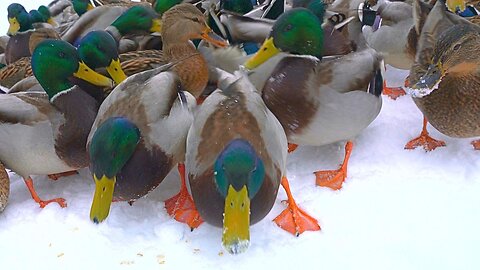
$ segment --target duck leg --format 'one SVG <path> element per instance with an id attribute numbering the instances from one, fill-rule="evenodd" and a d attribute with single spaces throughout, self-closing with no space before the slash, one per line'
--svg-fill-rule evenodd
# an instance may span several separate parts
<path id="1" fill-rule="evenodd" d="M 33 185 L 33 181 L 30 176 L 29 178 L 24 179 L 26 185 L 29 190 L 33 200 L 37 203 L 39 204 L 40 208 L 44 208 L 46 206 L 50 203 L 55 202 L 59 204 L 61 208 L 67 207 L 67 204 L 64 198 L 57 198 L 45 201 L 40 199 L 40 198 L 35 190 Z"/>
<path id="2" fill-rule="evenodd" d="M 425 116 L 424 118 L 422 131 L 419 137 L 413 139 L 406 144 L 404 148 L 407 149 L 414 149 L 420 146 L 422 146 L 423 147 L 425 151 L 430 151 L 436 149 L 437 147 L 441 147 L 446 146 L 445 142 L 440 140 L 433 139 L 429 134 L 427 130 L 427 124 L 428 122 Z"/>
<path id="3" fill-rule="evenodd" d="M 345 146 L 345 155 L 344 160 L 342 164 L 339 169 L 335 170 L 318 171 L 314 173 L 316 177 L 316 184 L 320 186 L 327 187 L 336 190 L 340 189 L 347 175 L 347 169 L 348 163 L 351 153 L 354 144 L 350 141 L 348 141 Z"/>
<path id="4" fill-rule="evenodd" d="M 189 225 L 192 230 L 198 227 L 203 221 L 196 209 L 194 202 L 191 196 L 188 191 L 186 184 L 185 173 L 185 165 L 182 163 L 178 163 L 178 170 L 180 174 L 181 180 L 181 185 L 179 193 L 171 198 L 165 201 L 165 207 L 169 215 L 173 217 L 178 221 Z"/>
<path id="5" fill-rule="evenodd" d="M 305 212 L 299 208 L 294 199 L 290 189 L 288 181 L 286 177 L 282 177 L 281 183 L 287 194 L 287 209 L 283 210 L 280 215 L 275 218 L 274 221 L 279 227 L 291 233 L 296 236 L 298 236 L 305 231 L 316 231 L 321 229 L 316 219 L 312 217 Z"/>
<path id="6" fill-rule="evenodd" d="M 70 171 L 56 174 L 51 174 L 47 175 L 50 179 L 55 181 L 62 177 L 72 176 L 73 175 L 77 175 L 78 173 L 75 169 L 74 171 Z"/>
<path id="7" fill-rule="evenodd" d="M 402 87 L 388 87 L 386 83 L 386 80 L 384 80 L 383 83 L 383 89 L 382 93 L 387 96 L 394 100 L 401 96 L 406 95 L 406 93 L 403 89 Z M 406 86 L 409 84 L 408 80 L 408 76 L 407 79 L 405 81 L 404 86 Z M 385 67 L 385 72 L 386 70 L 386 65 Z"/>
<path id="8" fill-rule="evenodd" d="M 406 95 L 406 93 L 403 89 L 402 87 L 388 87 L 385 80 L 384 79 L 383 86 L 383 91 L 382 93 L 392 99 L 395 100 L 399 97 L 405 95 Z"/>
<path id="9" fill-rule="evenodd" d="M 480 138 L 479 140 L 475 140 L 470 143 L 473 145 L 473 146 L 475 150 L 480 150 Z"/>

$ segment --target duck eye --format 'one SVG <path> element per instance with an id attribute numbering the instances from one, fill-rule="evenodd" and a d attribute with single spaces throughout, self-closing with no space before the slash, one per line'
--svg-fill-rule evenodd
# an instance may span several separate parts
<path id="1" fill-rule="evenodd" d="M 66 54 L 62 51 L 60 52 L 59 52 L 58 56 L 61 58 L 65 58 Z"/>
<path id="2" fill-rule="evenodd" d="M 462 46 L 460 44 L 456 44 L 453 48 L 453 50 L 457 50 Z"/>
<path id="3" fill-rule="evenodd" d="M 288 31 L 292 30 L 293 26 L 292 24 L 288 24 L 284 29 L 284 31 Z"/>

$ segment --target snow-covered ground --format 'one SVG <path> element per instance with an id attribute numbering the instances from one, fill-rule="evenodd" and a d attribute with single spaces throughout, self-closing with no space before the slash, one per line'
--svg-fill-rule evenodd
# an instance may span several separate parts
<path id="1" fill-rule="evenodd" d="M 54 182 L 43 176 L 35 176 L 34 181 L 40 196 L 45 199 L 61 196 L 67 199 L 68 207 L 63 209 L 54 203 L 41 210 L 32 200 L 22 180 L 16 174 L 10 174 L 12 179 L 9 205 L 0 216 L 0 269 L 187 269 L 257 269 L 261 267 L 272 269 L 312 268 L 317 269 L 433 269 L 480 269 L 480 151 L 474 151 L 468 139 L 454 139 L 441 135 L 430 126 L 432 136 L 446 141 L 447 146 L 428 153 L 421 149 L 407 151 L 402 148 L 408 140 L 419 135 L 423 118 L 409 96 L 404 96 L 395 101 L 385 98 L 381 114 L 355 141 L 346 182 L 339 192 L 315 186 L 313 170 L 337 168 L 343 157 L 343 145 L 333 145 L 322 147 L 301 147 L 288 158 L 288 175 L 295 198 L 301 207 L 319 220 L 322 231 L 305 233 L 297 238 L 278 228 L 272 221 L 284 208 L 281 202 L 286 196 L 282 188 L 271 212 L 263 221 L 251 227 L 251 246 L 247 252 L 238 256 L 230 256 L 221 248 L 221 229 L 204 224 L 192 232 L 186 225 L 178 223 L 167 215 L 163 201 L 176 193 L 179 187 L 177 171 L 173 171 L 157 189 L 131 206 L 126 203 L 114 203 L 107 221 L 97 226 L 88 219 L 94 186 L 88 170 L 81 171 L 79 176 L 66 177 Z M 2 0 L 0 4 L 0 33 L 6 32 L 6 7 L 9 1 Z M 388 74 L 393 85 L 401 83 L 403 74 L 390 68 Z M 49 2 L 42 0 L 29 5 L 22 1 L 28 9 Z"/>

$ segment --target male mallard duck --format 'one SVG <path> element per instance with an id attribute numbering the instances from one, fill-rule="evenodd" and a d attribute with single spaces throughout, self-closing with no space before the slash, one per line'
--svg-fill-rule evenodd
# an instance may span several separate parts
<path id="1" fill-rule="evenodd" d="M 211 31 L 206 24 L 203 14 L 192 4 L 179 4 L 167 11 L 163 16 L 162 38 L 164 38 L 163 51 L 171 62 L 167 65 L 172 72 L 163 72 L 167 68 L 161 67 L 131 76 L 115 88 L 102 104 L 89 136 L 88 145 L 93 176 L 96 186 L 90 217 L 96 223 L 101 222 L 107 218 L 112 198 L 124 201 L 133 201 L 145 195 L 160 183 L 176 163 L 184 163 L 186 133 L 193 119 L 192 110 L 196 103 L 194 97 L 189 93 L 181 93 L 182 98 L 176 98 L 181 89 L 196 93 L 204 89 L 208 79 L 208 73 L 205 61 L 189 40 L 200 38 L 223 44 L 209 36 Z M 187 223 L 193 228 L 199 225 L 200 220 L 194 209 L 184 209 L 192 206 L 191 199 L 186 188 L 166 203 L 168 212 L 179 220 Z M 183 220 L 179 212 L 193 210 L 190 215 Z M 183 178 L 183 164 L 179 164 L 179 169 Z M 182 178 L 182 188 L 186 183 Z M 138 175 L 140 169 L 143 173 Z M 118 153 L 112 156 L 112 152 Z"/>
<path id="2" fill-rule="evenodd" d="M 10 182 L 8 174 L 5 169 L 5 168 L 1 162 L 0 163 L 0 214 L 4 210 L 8 202 L 9 195 L 10 191 Z"/>
<path id="3" fill-rule="evenodd" d="M 399 69 L 409 70 L 413 63 L 415 58 L 417 40 L 419 33 L 415 28 L 412 7 L 410 3 L 395 1 L 397 2 L 384 1 L 377 7 L 375 21 L 371 18 L 371 25 L 365 24 L 367 18 L 362 14 L 371 10 L 367 1 L 359 6 L 360 20 L 364 20 L 364 24 L 362 31 L 368 45 L 382 54 L 385 60 L 385 63 Z M 395 99 L 406 94 L 402 87 L 387 87 L 385 81 L 383 92 L 391 98 Z"/>
<path id="4" fill-rule="evenodd" d="M 134 6 L 127 9 L 127 7 L 111 6 L 103 6 L 97 7 L 89 11 L 82 16 L 62 35 L 62 39 L 73 44 L 79 41 L 78 40 L 89 32 L 95 30 L 106 30 L 119 42 L 123 35 L 134 33 L 144 33 L 159 32 L 161 29 L 161 24 L 159 16 L 151 7 L 142 5 L 138 6 Z"/>
<path id="5" fill-rule="evenodd" d="M 284 128 L 285 132 L 290 143 L 304 145 L 323 145 L 345 140 L 350 140 L 370 124 L 376 117 L 380 111 L 382 102 L 380 96 L 382 87 L 381 62 L 381 56 L 372 49 L 367 49 L 344 56 L 321 60 L 324 34 L 319 20 L 312 12 L 303 8 L 297 8 L 286 12 L 278 18 L 269 37 L 255 55 L 244 64 L 247 69 L 255 68 L 266 61 L 265 65 L 269 64 L 267 60 L 282 51 L 292 53 L 280 60 L 272 59 L 278 62 L 266 81 L 262 89 L 262 96 L 267 106 L 276 116 Z M 352 145 L 350 141 L 346 145 L 345 161 L 338 171 L 316 172 L 317 185 L 340 189 L 346 176 L 346 168 Z"/>
<path id="6" fill-rule="evenodd" d="M 113 37 L 104 31 L 93 31 L 88 34 L 80 41 L 78 51 L 81 60 L 93 69 L 102 68 L 106 68 L 109 75 L 114 79 L 116 84 L 118 84 L 126 78 L 120 65 L 116 42 Z M 17 82 L 33 75 L 30 57 L 24 57 L 12 64 L 11 64 L 0 70 L 0 83 L 2 86 L 16 88 L 15 92 L 22 90 L 22 88 L 17 86 Z M 73 82 L 80 86 L 100 101 L 104 98 L 104 91 L 90 84 L 83 83 L 80 79 Z M 30 83 L 26 84 L 30 87 Z M 11 91 L 8 93 L 12 93 L 15 91 Z"/>
<path id="7" fill-rule="evenodd" d="M 409 90 L 417 106 L 432 125 L 438 130 L 447 136 L 465 138 L 480 136 L 480 76 L 477 71 L 480 65 L 480 58 L 472 52 L 480 49 L 480 27 L 472 24 L 458 16 L 448 14 L 445 9 L 445 3 L 439 0 L 434 7 L 428 17 L 423 28 L 417 54 L 417 61 L 410 71 L 411 83 Z M 408 143 L 406 148 L 413 148 L 421 145 L 427 150 L 432 150 L 436 147 L 446 145 L 442 142 L 436 141 L 429 137 L 424 122 L 424 126 L 421 136 Z M 480 149 L 478 141 L 472 143 L 476 150 Z"/>
<path id="8" fill-rule="evenodd" d="M 19 32 L 24 32 L 33 28 L 29 14 L 21 4 L 16 3 L 12 3 L 7 7 L 8 14 L 9 28 L 7 34 L 11 36 L 15 35 Z"/>
<path id="9" fill-rule="evenodd" d="M 229 253 L 236 254 L 246 251 L 250 241 L 249 226 L 263 219 L 270 211 L 275 201 L 280 183 L 284 186 L 288 196 L 288 209 L 284 210 L 275 220 L 278 225 L 288 231 L 297 235 L 306 230 L 319 230 L 320 228 L 316 220 L 298 208 L 290 192 L 286 175 L 287 139 L 280 123 L 266 106 L 257 90 L 249 81 L 245 74 L 230 80 L 226 83 L 222 83 L 221 90 L 217 90 L 208 96 L 196 113 L 194 121 L 188 133 L 187 141 L 186 164 L 191 192 L 200 216 L 208 223 L 223 228 L 222 244 Z"/>
<path id="10" fill-rule="evenodd" d="M 28 92 L 0 95 L 0 162 L 24 178 L 33 198 L 42 208 L 52 202 L 57 202 L 62 207 L 66 206 L 64 199 L 60 198 L 44 201 L 39 198 L 33 187 L 33 182 L 30 175 L 46 175 L 79 169 L 88 166 L 88 158 L 85 147 L 87 137 L 99 106 L 99 102 L 68 80 L 72 76 L 86 80 L 94 84 L 104 86 L 112 86 L 111 80 L 93 71 L 80 61 L 76 49 L 66 42 L 57 40 L 46 40 L 38 45 L 32 56 L 32 65 L 33 73 L 47 93 Z M 17 138 L 13 142 L 10 138 Z"/>
<path id="11" fill-rule="evenodd" d="M 88 11 L 94 9 L 94 7 L 91 2 L 90 0 L 72 0 L 72 2 L 73 8 L 78 15 L 79 16 L 81 16 Z"/>

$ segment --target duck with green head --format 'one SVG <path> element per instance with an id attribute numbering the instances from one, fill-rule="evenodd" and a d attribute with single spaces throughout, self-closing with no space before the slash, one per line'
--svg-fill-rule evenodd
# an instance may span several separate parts
<path id="1" fill-rule="evenodd" d="M 109 76 L 118 84 L 124 80 L 126 76 L 120 65 L 119 57 L 117 49 L 117 44 L 113 37 L 104 31 L 92 31 L 81 40 L 78 49 L 78 54 L 82 62 L 94 69 L 105 68 Z M 9 65 L 0 71 L 0 82 L 9 87 L 23 79 L 33 75 L 32 69 L 30 63 L 30 58 L 22 58 L 22 60 Z M 95 97 L 101 102 L 108 93 L 107 89 L 102 88 L 78 78 L 70 79 L 91 95 Z M 21 91 L 22 87 L 18 87 L 15 92 Z"/>
<path id="2" fill-rule="evenodd" d="M 152 4 L 153 9 L 161 16 L 167 11 L 174 6 L 178 4 L 182 3 L 182 0 L 155 0 Z"/>
<path id="3" fill-rule="evenodd" d="M 94 7 L 91 2 L 90 0 L 72 0 L 72 4 L 74 9 L 78 16 L 81 16 L 88 11 L 94 9 Z"/>
<path id="4" fill-rule="evenodd" d="M 108 32 L 119 42 L 122 36 L 129 34 L 146 34 L 161 31 L 161 21 L 159 15 L 150 7 L 141 5 L 128 8 L 119 6 L 101 6 L 94 9 L 85 14 L 76 21 L 66 32 L 62 37 L 62 39 L 75 45 L 84 36 L 88 33 L 95 30 L 105 30 Z"/>
<path id="5" fill-rule="evenodd" d="M 280 184 L 284 185 L 288 191 L 288 182 L 286 178 L 287 139 L 282 127 L 274 115 L 267 108 L 260 95 L 245 74 L 239 73 L 234 75 L 227 74 L 226 79 L 221 81 L 220 87 L 209 96 L 195 114 L 195 119 L 188 133 L 186 153 L 186 164 L 191 192 L 196 206 L 203 220 L 212 225 L 222 228 L 222 244 L 229 253 L 236 254 L 247 251 L 250 241 L 250 226 L 262 220 L 271 210 L 275 201 Z M 297 207 L 295 219 L 299 221 L 298 233 L 308 230 L 316 230 L 320 229 L 316 220 L 310 217 Z M 292 207 L 295 203 L 289 193 L 288 202 Z M 289 215 L 286 209 L 280 216 Z M 287 216 L 292 219 L 292 215 Z"/>
<path id="6" fill-rule="evenodd" d="M 34 75 L 47 93 L 28 92 L 0 95 L 0 132 L 1 136 L 0 151 L 0 160 L 5 166 L 23 177 L 31 193 L 32 197 L 42 208 L 52 202 L 56 202 L 65 208 L 65 199 L 59 198 L 45 201 L 40 199 L 33 187 L 32 175 L 43 175 L 52 174 L 75 170 L 88 166 L 88 157 L 85 147 L 87 137 L 96 115 L 100 104 L 96 99 L 71 82 L 69 78 L 74 77 L 83 79 L 97 85 L 111 87 L 113 82 L 109 79 L 97 73 L 84 64 L 80 59 L 76 50 L 72 45 L 60 40 L 45 40 L 37 46 L 32 57 L 32 67 Z"/>
<path id="7" fill-rule="evenodd" d="M 192 109 L 197 105 L 192 93 L 196 94 L 204 88 L 208 80 L 208 69 L 202 57 L 189 40 L 196 38 L 210 39 L 211 29 L 207 27 L 202 13 L 192 4 L 181 4 L 173 7 L 163 15 L 164 27 L 161 32 L 164 39 L 164 52 L 170 63 L 160 67 L 131 76 L 115 88 L 102 104 L 90 134 L 88 142 L 92 171 L 96 186 L 90 217 L 96 223 L 101 222 L 107 218 L 111 204 L 111 198 L 122 201 L 133 201 L 145 195 L 159 184 L 177 162 L 182 180 L 182 188 L 179 194 L 166 202 L 167 211 L 178 220 L 187 224 L 192 228 L 197 227 L 201 222 L 186 188 L 184 167 L 185 143 L 186 135 L 193 118 Z M 224 44 L 223 41 L 211 39 L 218 44 Z M 129 130 L 123 134 L 118 134 L 118 130 Z M 143 172 L 140 176 L 139 171 Z"/>
<path id="8" fill-rule="evenodd" d="M 58 26 L 58 25 L 52 17 L 51 14 L 50 10 L 46 6 L 42 5 L 38 8 L 38 11 L 41 15 L 43 18 L 44 22 L 46 22 L 50 24 L 55 27 Z"/>
<path id="9" fill-rule="evenodd" d="M 346 168 L 352 145 L 350 141 L 371 123 L 380 111 L 382 102 L 380 96 L 382 88 L 381 56 L 372 49 L 367 49 L 342 56 L 322 58 L 323 42 L 324 35 L 320 20 L 311 12 L 304 8 L 296 8 L 286 12 L 278 18 L 269 37 L 258 52 L 245 63 L 245 67 L 252 70 L 253 77 L 257 66 L 261 70 L 263 65 L 269 66 L 269 71 L 261 71 L 271 75 L 264 78 L 262 85 L 262 96 L 268 108 L 276 115 L 283 127 L 290 143 L 297 145 L 323 145 L 348 140 L 345 149 L 345 160 L 338 171 L 323 171 L 315 172 L 318 185 L 339 189 L 346 177 Z"/>
<path id="10" fill-rule="evenodd" d="M 19 32 L 24 32 L 33 29 L 31 19 L 29 14 L 21 4 L 16 3 L 12 3 L 7 7 L 8 14 L 9 28 L 7 34 L 10 36 L 16 35 Z"/>

